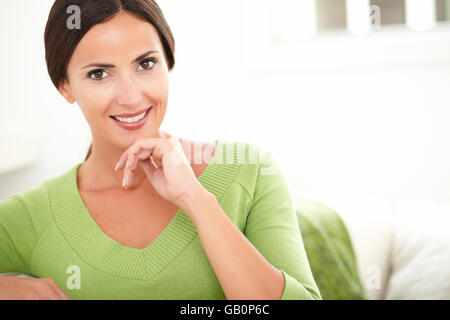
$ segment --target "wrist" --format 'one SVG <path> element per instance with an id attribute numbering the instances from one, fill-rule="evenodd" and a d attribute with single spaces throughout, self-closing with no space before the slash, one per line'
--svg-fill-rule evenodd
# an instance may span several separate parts
<path id="1" fill-rule="evenodd" d="M 196 188 L 191 189 L 191 191 L 178 199 L 178 205 L 189 217 L 193 222 L 197 216 L 201 215 L 204 210 L 214 201 L 218 201 L 217 200 L 214 195 L 205 188 L 199 183 Z"/>

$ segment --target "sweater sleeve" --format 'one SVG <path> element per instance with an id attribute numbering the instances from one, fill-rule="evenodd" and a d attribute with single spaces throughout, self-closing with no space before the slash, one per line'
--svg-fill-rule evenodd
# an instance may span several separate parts
<path id="1" fill-rule="evenodd" d="M 316 284 L 309 264 L 298 224 L 293 199 L 283 173 L 276 159 L 271 152 L 266 150 L 262 154 L 255 187 L 254 196 L 250 204 L 244 233 L 249 241 L 253 244 L 272 266 L 280 270 L 283 275 L 285 282 L 281 300 L 323 299 Z"/>
<path id="2" fill-rule="evenodd" d="M 0 273 L 16 272 L 21 273 L 31 274 L 30 261 L 34 246 L 37 241 L 35 227 L 27 209 L 23 202 L 24 200 L 21 195 L 15 194 L 8 199 L 0 202 Z"/>

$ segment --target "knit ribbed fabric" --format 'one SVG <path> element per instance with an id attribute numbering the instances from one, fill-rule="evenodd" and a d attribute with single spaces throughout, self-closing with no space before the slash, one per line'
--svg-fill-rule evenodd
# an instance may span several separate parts
<path id="1" fill-rule="evenodd" d="M 78 163 L 68 171 L 60 176 L 46 181 L 40 186 L 0 202 L 0 273 L 11 272 L 26 273 L 40 278 L 49 277 L 73 299 L 226 299 L 224 293 L 207 257 L 195 227 L 187 215 L 180 209 L 167 226 L 150 245 L 141 249 L 124 246 L 104 233 L 89 213 L 80 195 L 77 182 L 77 172 L 82 163 Z M 296 219 L 292 198 L 283 175 L 271 153 L 251 143 L 229 142 L 218 139 L 215 153 L 204 171 L 197 180 L 216 197 L 222 208 L 235 224 L 272 265 L 282 271 L 285 281 L 282 299 L 320 299 L 321 297 L 311 272 Z M 265 165 L 270 165 L 273 174 L 262 174 Z"/>

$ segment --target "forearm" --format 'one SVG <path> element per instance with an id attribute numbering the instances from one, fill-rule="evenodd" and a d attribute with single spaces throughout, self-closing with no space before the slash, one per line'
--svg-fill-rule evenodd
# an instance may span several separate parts
<path id="1" fill-rule="evenodd" d="M 186 199 L 185 212 L 191 219 L 196 228 L 205 251 L 226 296 L 229 300 L 244 299 L 252 300 L 259 299 L 281 299 L 284 288 L 284 278 L 281 272 L 270 264 L 237 227 L 223 210 L 214 195 L 203 189 L 190 198 Z"/>

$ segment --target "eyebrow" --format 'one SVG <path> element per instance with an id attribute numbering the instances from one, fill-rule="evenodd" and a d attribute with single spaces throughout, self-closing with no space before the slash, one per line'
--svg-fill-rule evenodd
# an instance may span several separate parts
<path id="1" fill-rule="evenodd" d="M 88 65 L 87 65 L 82 68 L 83 69 L 90 67 L 109 68 L 113 68 L 116 66 L 112 64 L 100 63 L 93 63 Z M 155 53 L 159 53 L 159 51 L 155 50 L 151 50 L 139 56 L 132 61 L 132 63 L 135 63 L 143 59 L 150 54 Z"/>

